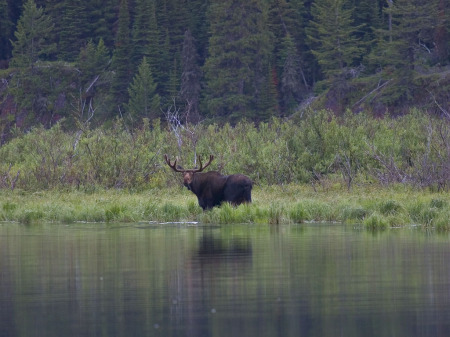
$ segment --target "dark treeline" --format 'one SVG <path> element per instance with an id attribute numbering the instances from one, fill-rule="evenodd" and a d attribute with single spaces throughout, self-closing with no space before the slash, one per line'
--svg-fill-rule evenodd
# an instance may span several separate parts
<path id="1" fill-rule="evenodd" d="M 183 121 L 195 123 L 201 120 L 236 123 L 243 119 L 259 122 L 294 113 L 303 105 L 313 103 L 319 108 L 328 108 L 340 113 L 350 107 L 354 111 L 368 111 L 375 114 L 402 114 L 412 105 L 448 116 L 450 97 L 450 49 L 448 0 L 219 0 L 0 0 L 0 100 L 0 127 L 2 144 L 9 137 L 14 127 L 25 128 L 38 124 L 49 126 L 64 118 L 73 124 L 90 122 L 99 125 L 125 115 L 131 122 L 177 115 Z"/>

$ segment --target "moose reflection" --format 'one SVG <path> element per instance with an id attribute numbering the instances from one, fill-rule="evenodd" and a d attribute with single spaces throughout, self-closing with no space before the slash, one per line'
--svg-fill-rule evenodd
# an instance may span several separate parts
<path id="1" fill-rule="evenodd" d="M 184 181 L 184 185 L 197 196 L 200 207 L 206 210 L 220 205 L 223 201 L 236 205 L 243 203 L 251 202 L 251 193 L 253 182 L 246 176 L 241 174 L 223 175 L 216 171 L 202 172 L 205 168 L 209 166 L 214 158 L 211 154 L 209 160 L 204 166 L 199 156 L 198 159 L 201 167 L 193 169 L 185 169 L 176 165 L 177 161 L 176 158 L 172 164 L 167 155 L 164 156 L 166 162 L 175 172 L 179 172 L 183 174 Z"/>

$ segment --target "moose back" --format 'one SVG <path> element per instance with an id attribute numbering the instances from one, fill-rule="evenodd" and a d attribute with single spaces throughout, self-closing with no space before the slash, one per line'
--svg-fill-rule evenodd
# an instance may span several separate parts
<path id="1" fill-rule="evenodd" d="M 251 202 L 251 193 L 253 182 L 246 176 L 241 174 L 223 175 L 216 171 L 202 172 L 206 167 L 210 165 L 214 158 L 211 154 L 209 160 L 204 167 L 199 156 L 200 168 L 190 169 L 184 169 L 176 165 L 176 158 L 172 164 L 167 155 L 164 156 L 166 163 L 176 172 L 183 173 L 184 185 L 197 196 L 200 207 L 204 210 L 213 208 L 214 206 L 218 206 L 223 202 L 228 202 L 234 205 Z"/>

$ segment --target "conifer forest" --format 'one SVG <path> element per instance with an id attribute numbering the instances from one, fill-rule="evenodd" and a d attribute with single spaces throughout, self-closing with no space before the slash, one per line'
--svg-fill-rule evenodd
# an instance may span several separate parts
<path id="1" fill-rule="evenodd" d="M 64 118 L 69 128 L 81 120 L 99 126 L 122 116 L 138 126 L 142 118 L 166 120 L 176 112 L 183 122 L 235 123 L 245 120 L 257 123 L 298 113 L 305 107 L 326 108 L 340 115 L 348 109 L 357 113 L 363 111 L 377 116 L 405 114 L 412 106 L 448 118 L 450 97 L 450 62 L 449 5 L 447 0 L 162 0 L 0 0 L 0 125 L 2 144 L 11 137 L 11 129 L 27 129 L 38 124 L 48 128 Z"/>

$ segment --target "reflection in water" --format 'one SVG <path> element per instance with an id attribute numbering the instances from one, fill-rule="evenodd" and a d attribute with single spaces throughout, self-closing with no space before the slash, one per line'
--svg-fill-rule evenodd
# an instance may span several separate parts
<path id="1" fill-rule="evenodd" d="M 14 224 L 0 224 L 0 336 L 283 336 L 450 336 L 450 238 L 409 229 L 393 230 L 375 234 L 340 225 L 263 226 L 229 225 L 219 227 L 153 226 L 51 225 L 26 227 Z"/>
<path id="2" fill-rule="evenodd" d="M 219 309 L 221 313 L 220 302 L 235 303 L 241 299 L 246 298 L 239 291 L 241 281 L 246 273 L 252 269 L 252 251 L 250 239 L 247 234 L 223 236 L 220 229 L 203 228 L 198 243 L 198 248 L 194 251 L 189 260 L 188 276 L 186 280 L 185 288 L 187 293 L 186 307 L 181 312 L 186 313 L 188 318 L 183 324 L 186 336 L 211 336 L 210 322 L 217 314 Z M 222 284 L 228 285 L 221 290 Z"/>

